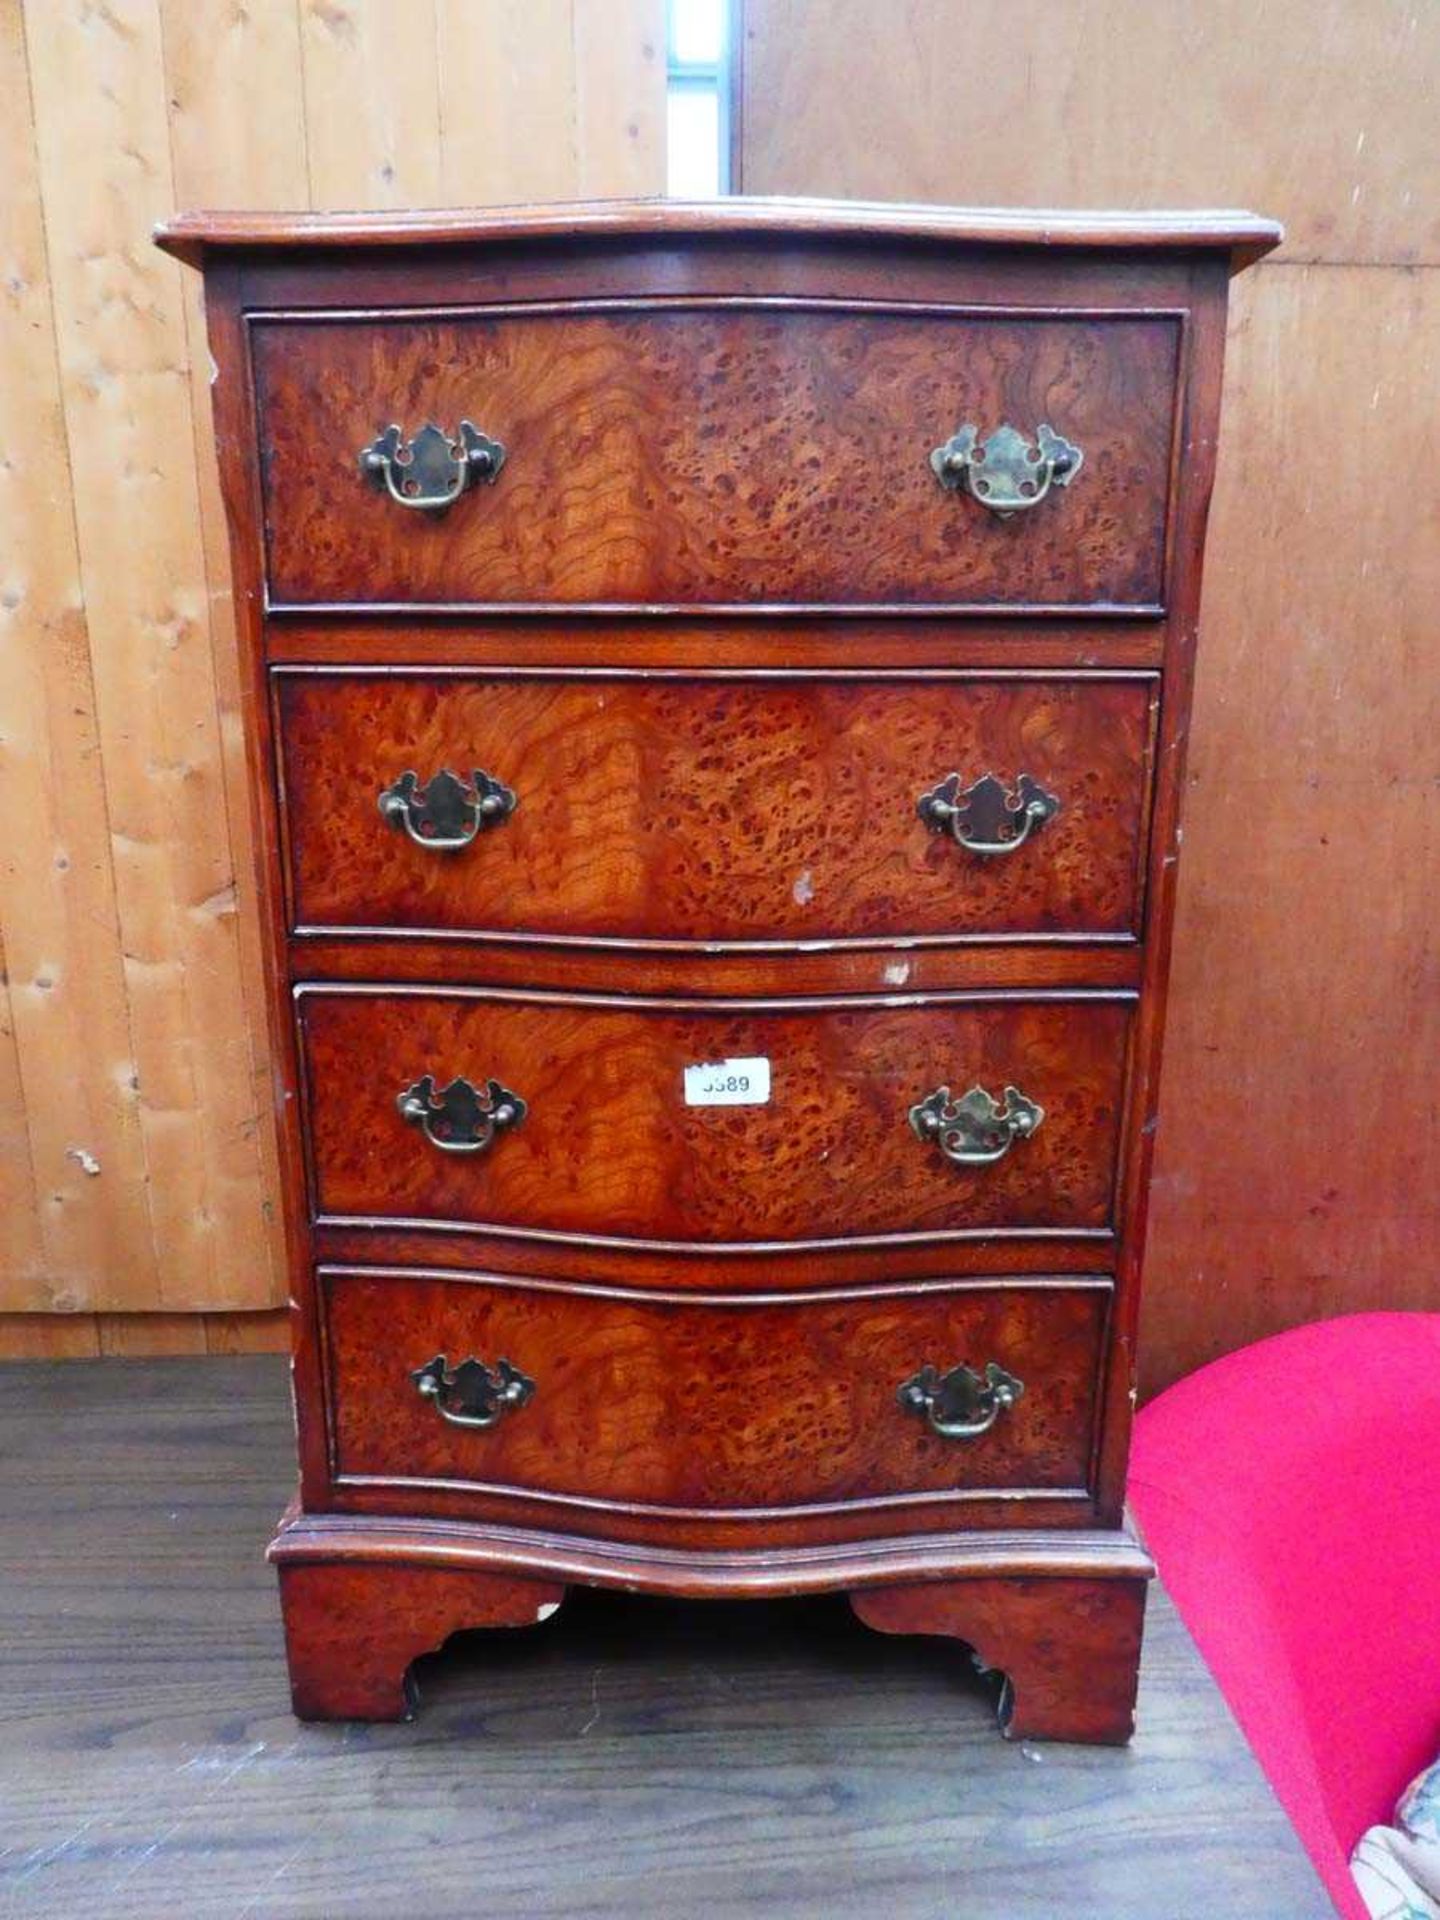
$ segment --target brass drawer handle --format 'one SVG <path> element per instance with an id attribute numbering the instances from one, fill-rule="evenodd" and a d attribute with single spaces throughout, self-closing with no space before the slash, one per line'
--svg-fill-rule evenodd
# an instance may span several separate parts
<path id="1" fill-rule="evenodd" d="M 1000 426 L 981 444 L 979 428 L 971 424 L 962 425 L 952 438 L 932 452 L 929 462 L 941 485 L 951 490 L 967 489 L 983 506 L 1002 517 L 1034 508 L 1046 497 L 1052 486 L 1067 487 L 1083 465 L 1083 452 L 1044 423 L 1037 428 L 1035 445 L 1007 423 Z"/>
<path id="2" fill-rule="evenodd" d="M 469 845 L 481 830 L 500 824 L 516 810 L 516 793 L 482 769 L 474 769 L 469 784 L 445 768 L 422 787 L 415 771 L 406 771 L 378 796 L 379 813 L 393 826 L 404 831 L 414 843 L 435 851 L 457 851 Z"/>
<path id="3" fill-rule="evenodd" d="M 983 1376 L 962 1363 L 942 1376 L 929 1364 L 898 1389 L 897 1397 L 901 1406 L 923 1416 L 935 1433 L 946 1439 L 965 1440 L 981 1436 L 993 1427 L 1001 1412 L 1013 1407 L 1026 1391 L 1022 1382 L 992 1361 L 986 1367 Z"/>
<path id="4" fill-rule="evenodd" d="M 391 424 L 358 456 L 361 470 L 403 507 L 430 512 L 441 512 L 455 501 L 470 483 L 494 484 L 507 456 L 503 446 L 463 419 L 453 440 L 437 425 L 428 422 L 407 442 L 399 425 Z"/>
<path id="5" fill-rule="evenodd" d="M 909 1109 L 909 1124 L 919 1140 L 937 1145 L 948 1161 L 961 1166 L 985 1166 L 1003 1159 L 1017 1140 L 1033 1135 L 1044 1119 L 1044 1110 L 1012 1085 L 1005 1086 L 1003 1105 L 977 1084 L 952 1104 L 948 1086 L 943 1086 Z"/>
<path id="6" fill-rule="evenodd" d="M 487 1080 L 483 1094 L 462 1076 L 438 1092 L 432 1075 L 426 1074 L 399 1095 L 396 1102 L 403 1121 L 420 1129 L 431 1144 L 446 1153 L 475 1153 L 487 1150 L 499 1133 L 518 1126 L 527 1112 L 526 1102 L 494 1079 Z"/>
<path id="7" fill-rule="evenodd" d="M 450 1373 L 443 1353 L 409 1375 L 422 1397 L 431 1400 L 440 1416 L 453 1425 L 473 1429 L 492 1429 L 508 1411 L 522 1407 L 535 1395 L 535 1382 L 502 1356 L 493 1370 L 478 1359 L 466 1359 Z"/>
<path id="8" fill-rule="evenodd" d="M 961 791 L 959 773 L 953 773 L 917 801 L 917 814 L 934 832 L 948 832 L 957 845 L 986 858 L 1011 854 L 1023 845 L 1033 831 L 1055 816 L 1060 806 L 1059 798 L 1043 789 L 1029 774 L 1019 774 L 1012 794 L 997 777 L 988 773 Z"/>

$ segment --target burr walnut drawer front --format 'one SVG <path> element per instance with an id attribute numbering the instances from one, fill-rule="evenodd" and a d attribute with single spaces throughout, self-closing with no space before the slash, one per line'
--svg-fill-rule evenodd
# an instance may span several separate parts
<path id="1" fill-rule="evenodd" d="M 315 1206 L 321 1216 L 461 1223 L 515 1232 L 627 1243 L 719 1246 L 1110 1228 L 1132 1001 L 1128 994 L 694 1002 L 467 989 L 313 987 L 298 989 Z"/>
<path id="2" fill-rule="evenodd" d="M 275 672 L 293 914 L 295 925 L 668 944 L 773 944 L 820 939 L 1010 935 L 1133 936 L 1139 931 L 1141 864 L 1156 683 L 1153 676 L 730 674 L 300 670 Z"/>
<path id="3" fill-rule="evenodd" d="M 680 1513 L 768 1511 L 834 1503 L 895 1503 L 924 1496 L 1084 1490 L 1088 1486 L 1099 1373 L 1111 1288 L 1105 1279 L 779 1295 L 672 1296 L 393 1270 L 322 1269 L 333 1457 L 340 1480 L 446 1484 Z"/>
<path id="4" fill-rule="evenodd" d="M 1138 609 L 1161 603 L 1182 321 L 1174 314 L 1014 312 L 699 302 L 587 310 L 251 320 L 269 589 L 273 604 L 916 605 Z"/>

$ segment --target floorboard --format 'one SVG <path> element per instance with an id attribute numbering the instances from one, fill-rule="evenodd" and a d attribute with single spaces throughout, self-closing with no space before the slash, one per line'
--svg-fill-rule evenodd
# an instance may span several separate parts
<path id="1" fill-rule="evenodd" d="M 0 1365 L 0 1912 L 114 1920 L 238 1916 L 523 1920 L 731 1920 L 895 1920 L 1309 1920 L 1332 1910 L 1173 1610 L 1157 1591 L 1147 1638 L 1137 1741 L 1128 1751 L 1008 1745 L 995 1732 L 989 1691 L 954 1647 L 869 1634 L 839 1601 L 686 1606 L 614 1595 L 574 1594 L 553 1622 L 528 1634 L 463 1635 L 421 1668 L 422 1716 L 406 1727 L 302 1727 L 289 1716 L 275 1591 L 261 1549 L 290 1490 L 292 1459 L 284 1363 L 268 1356 Z"/>

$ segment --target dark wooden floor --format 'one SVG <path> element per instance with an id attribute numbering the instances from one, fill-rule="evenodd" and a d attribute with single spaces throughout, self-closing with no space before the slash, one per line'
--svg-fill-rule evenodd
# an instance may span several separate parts
<path id="1" fill-rule="evenodd" d="M 1139 1738 L 1129 1752 L 1007 1745 L 994 1730 L 988 1693 L 955 1648 L 870 1635 L 839 1601 L 705 1608 L 581 1593 L 546 1627 L 524 1635 L 465 1636 L 421 1668 L 422 1716 L 410 1727 L 302 1727 L 289 1716 L 273 1582 L 259 1555 L 292 1479 L 284 1364 L 257 1358 L 0 1367 L 0 1594 L 4 1639 L 0 1737 L 0 1912 L 74 1917 L 271 1916 L 539 1917 L 891 1919 L 1293 1920 L 1331 1910 L 1177 1619 L 1157 1594 L 1146 1651 Z"/>

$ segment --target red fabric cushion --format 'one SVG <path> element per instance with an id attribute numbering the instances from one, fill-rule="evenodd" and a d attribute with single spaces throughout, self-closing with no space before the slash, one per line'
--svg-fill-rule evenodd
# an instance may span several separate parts
<path id="1" fill-rule="evenodd" d="M 1407 1781 L 1440 1747 L 1440 1315 L 1375 1313 L 1328 1321 L 1289 1331 L 1214 1363 L 1171 1388 L 1138 1414 L 1130 1477 L 1130 1500 L 1162 1579 L 1341 1913 L 1365 1918 L 1348 1871 L 1348 1853 L 1367 1825 L 1387 1821 Z"/>

